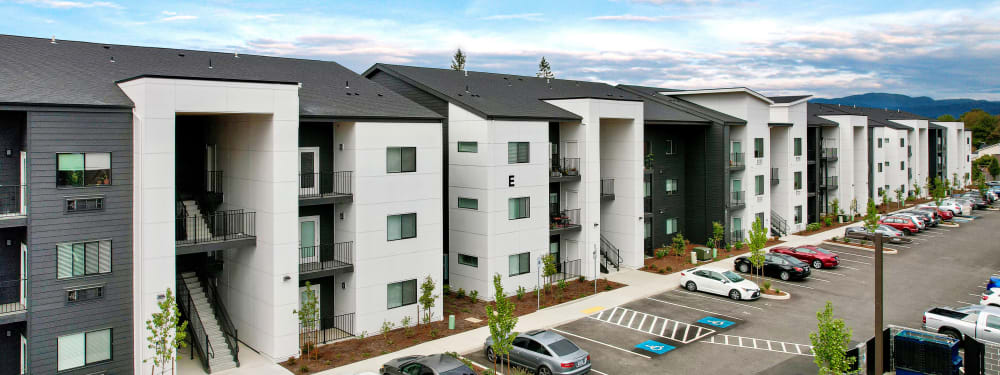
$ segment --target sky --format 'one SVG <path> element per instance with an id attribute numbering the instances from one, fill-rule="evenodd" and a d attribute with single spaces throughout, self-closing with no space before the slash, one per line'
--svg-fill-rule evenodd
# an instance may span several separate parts
<path id="1" fill-rule="evenodd" d="M 693 89 L 744 86 L 769 95 L 811 94 L 824 98 L 871 92 L 887 92 L 936 98 L 1000 99 L 1000 1 L 866 1 L 844 0 L 779 1 L 756 0 L 563 0 L 383 1 L 282 1 L 174 0 L 168 2 L 101 0 L 0 0 L 1 34 L 6 34 L 108 43 L 274 55 L 335 61 L 360 73 L 376 62 L 447 68 L 456 47 L 468 53 L 467 70 L 533 75 L 543 55 L 558 78 Z"/>

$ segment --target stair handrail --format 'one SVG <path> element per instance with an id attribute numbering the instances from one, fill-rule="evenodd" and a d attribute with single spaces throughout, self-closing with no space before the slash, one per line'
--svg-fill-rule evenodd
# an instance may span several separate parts
<path id="1" fill-rule="evenodd" d="M 240 366 L 239 356 L 238 333 L 222 300 L 219 296 L 218 291 L 213 280 L 203 279 L 206 291 L 206 296 L 213 311 L 218 320 L 226 342 L 230 349 L 237 367 Z"/>
<path id="2" fill-rule="evenodd" d="M 191 355 L 193 360 L 195 350 L 197 351 L 202 364 L 206 370 L 210 370 L 209 362 L 215 355 L 210 339 L 206 333 L 197 308 L 193 301 L 185 280 L 182 278 L 177 281 L 178 295 L 178 304 L 181 311 L 182 315 L 186 317 L 189 323 L 188 328 L 192 337 L 191 341 L 193 349 Z"/>
<path id="3" fill-rule="evenodd" d="M 771 219 L 772 223 L 779 235 L 783 236 L 787 234 L 787 221 L 775 211 L 771 209 Z"/>
<path id="4" fill-rule="evenodd" d="M 615 247 L 602 233 L 600 237 L 601 241 L 601 253 L 616 270 L 620 270 L 620 266 L 623 259 L 620 254 L 620 250 L 616 247 Z"/>

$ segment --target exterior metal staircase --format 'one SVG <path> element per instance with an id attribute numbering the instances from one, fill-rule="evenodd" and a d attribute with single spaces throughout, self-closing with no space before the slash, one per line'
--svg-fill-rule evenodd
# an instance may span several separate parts
<path id="1" fill-rule="evenodd" d="M 217 291 L 211 283 L 201 278 L 194 272 L 181 273 L 178 279 L 178 306 L 184 318 L 188 320 L 189 339 L 192 344 L 192 357 L 197 353 L 206 371 L 211 373 L 239 367 L 238 346 L 238 337 L 235 329 L 224 307 L 218 297 Z"/>
<path id="2" fill-rule="evenodd" d="M 782 237 L 788 234 L 788 226 L 787 221 L 776 212 L 772 210 L 771 213 L 771 231 L 772 235 Z"/>
<path id="3" fill-rule="evenodd" d="M 600 252 L 601 256 L 600 269 L 602 273 L 609 273 L 612 267 L 617 271 L 619 270 L 623 259 L 620 254 L 620 250 L 616 247 L 602 234 L 601 237 L 601 241 Z"/>

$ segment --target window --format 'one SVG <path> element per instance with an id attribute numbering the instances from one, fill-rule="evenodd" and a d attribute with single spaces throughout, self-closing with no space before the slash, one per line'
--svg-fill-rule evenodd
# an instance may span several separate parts
<path id="1" fill-rule="evenodd" d="M 57 187 L 75 187 L 111 185 L 111 168 L 110 163 L 111 153 L 57 153 Z"/>
<path id="2" fill-rule="evenodd" d="M 755 177 L 755 195 L 759 196 L 764 194 L 764 176 L 762 175 L 758 175 L 756 176 Z"/>
<path id="3" fill-rule="evenodd" d="M 99 298 L 103 296 L 103 286 L 98 286 L 94 287 L 90 287 L 74 289 L 67 291 L 67 302 L 74 302 L 90 300 Z"/>
<path id="4" fill-rule="evenodd" d="M 478 142 L 458 142 L 458 146 L 457 152 L 478 153 Z"/>
<path id="5" fill-rule="evenodd" d="M 386 152 L 386 168 L 387 173 L 391 173 L 416 172 L 416 147 L 387 147 Z"/>
<path id="6" fill-rule="evenodd" d="M 467 209 L 478 210 L 478 201 L 477 199 L 458 197 L 458 207 Z"/>
<path id="7" fill-rule="evenodd" d="M 406 214 L 387 216 L 387 240 L 390 241 L 417 237 L 416 236 L 416 224 L 417 218 L 415 213 L 410 213 Z"/>
<path id="8" fill-rule="evenodd" d="M 57 338 L 57 370 L 62 371 L 100 362 L 111 360 L 112 346 L 111 335 L 112 329 L 104 329 L 95 331 L 66 335 Z"/>
<path id="9" fill-rule="evenodd" d="M 651 222 L 649 218 L 648 218 L 644 220 L 644 238 L 651 238 Z"/>
<path id="10" fill-rule="evenodd" d="M 666 140 L 665 143 L 665 155 L 671 155 L 675 154 L 674 146 L 672 140 Z"/>
<path id="11" fill-rule="evenodd" d="M 458 263 L 460 264 L 469 266 L 474 267 L 478 267 L 478 257 L 466 255 L 464 254 L 458 254 Z"/>
<path id="12" fill-rule="evenodd" d="M 414 304 L 416 303 L 417 285 L 417 279 L 387 284 L 387 308 L 390 309 Z"/>
<path id="13" fill-rule="evenodd" d="M 509 276 L 514 276 L 529 273 L 530 271 L 530 253 L 526 252 L 509 256 Z"/>
<path id="14" fill-rule="evenodd" d="M 754 157 L 757 158 L 762 158 L 764 155 L 764 139 L 762 138 L 754 138 Z"/>
<path id="15" fill-rule="evenodd" d="M 899 166 L 901 171 L 905 170 L 905 166 L 903 161 L 900 161 Z"/>
<path id="16" fill-rule="evenodd" d="M 97 211 L 103 210 L 104 206 L 104 197 L 92 197 L 90 198 L 70 198 L 66 200 L 66 204 L 65 211 L 68 213 L 74 212 Z"/>
<path id="17" fill-rule="evenodd" d="M 651 181 L 644 181 L 644 197 L 650 197 L 651 195 Z"/>
<path id="18" fill-rule="evenodd" d="M 801 156 L 802 152 L 802 138 L 798 137 L 795 137 L 793 141 L 793 155 L 796 156 Z"/>
<path id="19" fill-rule="evenodd" d="M 666 179 L 665 182 L 665 190 L 667 195 L 672 195 L 676 194 L 677 190 L 677 179 Z"/>
<path id="20" fill-rule="evenodd" d="M 530 197 L 522 197 L 518 198 L 509 198 L 509 220 L 521 219 L 530 217 Z"/>
<path id="21" fill-rule="evenodd" d="M 94 241 L 57 244 L 57 278 L 61 279 L 75 277 L 107 273 L 111 273 L 111 240 Z"/>
<path id="22" fill-rule="evenodd" d="M 883 140 L 882 138 L 878 138 L 877 142 L 877 146 L 878 148 L 882 148 L 882 144 Z"/>
<path id="23" fill-rule="evenodd" d="M 880 174 L 883 170 L 883 166 L 880 162 L 878 165 L 878 171 Z"/>
<path id="24" fill-rule="evenodd" d="M 794 189 L 799 190 L 802 188 L 802 172 L 800 171 L 795 171 L 793 177 L 794 175 Z"/>
<path id="25" fill-rule="evenodd" d="M 528 163 L 530 158 L 529 146 L 529 142 L 508 142 L 508 164 L 524 163 Z"/>
<path id="26" fill-rule="evenodd" d="M 899 141 L 900 139 L 900 147 L 904 147 L 905 145 L 905 143 L 904 138 L 900 138 Z"/>
<path id="27" fill-rule="evenodd" d="M 889 161 L 885 161 L 884 163 L 887 168 L 889 165 Z"/>
<path id="28" fill-rule="evenodd" d="M 766 224 L 764 220 L 764 214 L 763 212 L 759 212 L 755 214 L 755 224 L 758 220 L 760 222 L 761 226 L 766 228 Z"/>
<path id="29" fill-rule="evenodd" d="M 677 233 L 677 218 L 669 218 L 665 220 L 665 231 L 667 235 L 671 235 L 672 234 Z"/>
<path id="30" fill-rule="evenodd" d="M 803 206 L 799 205 L 794 207 L 794 224 L 798 224 L 802 223 L 802 207 Z"/>
<path id="31" fill-rule="evenodd" d="M 992 315 L 987 314 L 986 325 L 989 328 L 996 329 L 1000 329 L 1000 316 Z"/>

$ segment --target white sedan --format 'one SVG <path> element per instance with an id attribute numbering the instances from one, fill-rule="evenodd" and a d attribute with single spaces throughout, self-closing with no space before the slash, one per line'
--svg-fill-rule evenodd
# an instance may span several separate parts
<path id="1" fill-rule="evenodd" d="M 980 303 L 981 305 L 1000 306 L 1000 288 L 991 288 L 983 293 Z"/>
<path id="2" fill-rule="evenodd" d="M 681 271 L 680 285 L 691 292 L 700 291 L 726 296 L 734 300 L 757 300 L 760 296 L 760 288 L 754 283 L 741 277 L 740 275 L 730 270 L 710 267 L 697 267 Z"/>

